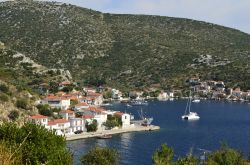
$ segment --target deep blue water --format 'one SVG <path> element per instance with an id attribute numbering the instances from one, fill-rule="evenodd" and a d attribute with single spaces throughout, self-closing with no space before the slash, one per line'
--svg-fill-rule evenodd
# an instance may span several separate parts
<path id="1" fill-rule="evenodd" d="M 150 165 L 153 152 L 163 143 L 167 143 L 167 145 L 173 147 L 175 152 L 175 158 L 186 155 L 192 147 L 194 155 L 202 154 L 200 149 L 212 150 L 219 149 L 221 142 L 226 142 L 231 147 L 242 150 L 246 157 L 250 155 L 250 104 L 210 101 L 202 101 L 199 103 L 192 103 L 191 109 L 199 114 L 201 120 L 195 121 L 183 121 L 181 118 L 184 112 L 186 104 L 186 100 L 177 100 L 175 101 L 150 101 L 148 106 L 142 106 L 126 107 L 125 104 L 115 103 L 109 109 L 124 111 L 131 113 L 138 117 L 138 111 L 142 108 L 147 115 L 154 118 L 153 124 L 161 127 L 160 131 L 128 133 L 114 135 L 112 139 L 107 140 L 91 138 L 73 141 L 69 141 L 66 145 L 70 148 L 74 155 L 74 164 L 81 164 L 79 158 L 93 146 L 114 147 L 121 153 L 122 159 L 120 164 L 125 165 Z"/>

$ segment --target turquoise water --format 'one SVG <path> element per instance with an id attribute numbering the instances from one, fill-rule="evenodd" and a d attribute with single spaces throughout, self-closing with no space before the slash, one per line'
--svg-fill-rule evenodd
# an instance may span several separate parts
<path id="1" fill-rule="evenodd" d="M 81 164 L 79 158 L 91 148 L 96 145 L 106 147 L 114 147 L 121 153 L 122 159 L 120 164 L 125 165 L 151 165 L 151 157 L 156 148 L 158 148 L 162 143 L 166 143 L 175 149 L 175 158 L 186 155 L 192 147 L 194 155 L 202 154 L 200 149 L 205 149 L 211 151 L 219 148 L 221 142 L 226 142 L 231 147 L 242 150 L 246 157 L 250 155 L 250 104 L 210 101 L 202 101 L 199 103 L 192 103 L 191 109 L 199 114 L 201 120 L 195 121 L 182 121 L 181 116 L 184 112 L 186 104 L 186 100 L 177 100 L 173 101 L 150 101 L 148 106 L 142 106 L 126 107 L 125 104 L 114 103 L 113 106 L 107 107 L 110 109 L 124 111 L 131 113 L 138 117 L 138 112 L 142 108 L 147 115 L 154 118 L 153 124 L 161 127 L 160 131 L 128 133 L 114 135 L 112 139 L 107 140 L 91 138 L 73 141 L 69 141 L 67 145 L 74 154 L 74 164 Z"/>

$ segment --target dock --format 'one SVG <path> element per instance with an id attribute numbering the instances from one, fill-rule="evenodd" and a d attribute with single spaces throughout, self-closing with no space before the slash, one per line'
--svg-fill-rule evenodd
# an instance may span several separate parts
<path id="1" fill-rule="evenodd" d="M 136 126 L 128 128 L 122 128 L 109 130 L 105 130 L 94 132 L 84 132 L 80 134 L 66 135 L 66 139 L 67 141 L 80 139 L 91 138 L 101 136 L 107 134 L 111 134 L 109 135 L 124 133 L 132 132 L 147 131 L 153 131 L 161 129 L 159 128 L 161 127 L 152 125 L 148 126 L 142 126 L 136 125 Z"/>

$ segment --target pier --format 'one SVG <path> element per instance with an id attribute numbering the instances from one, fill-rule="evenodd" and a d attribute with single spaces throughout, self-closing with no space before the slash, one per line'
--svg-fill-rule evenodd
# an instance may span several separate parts
<path id="1" fill-rule="evenodd" d="M 85 132 L 81 134 L 66 135 L 66 139 L 67 141 L 80 139 L 96 137 L 101 136 L 107 134 L 111 135 L 116 134 L 132 132 L 147 131 L 153 131 L 161 129 L 159 128 L 161 127 L 152 125 L 148 126 L 145 126 L 135 125 L 134 127 L 126 128 L 122 128 L 110 130 L 105 130 L 94 132 Z"/>

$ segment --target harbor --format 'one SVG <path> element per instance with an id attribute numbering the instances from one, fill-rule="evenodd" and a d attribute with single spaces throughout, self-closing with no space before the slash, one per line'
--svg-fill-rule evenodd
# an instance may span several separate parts
<path id="1" fill-rule="evenodd" d="M 97 146 L 115 148 L 121 153 L 122 157 L 120 164 L 123 165 L 142 165 L 151 165 L 151 158 L 152 154 L 161 144 L 165 143 L 169 146 L 173 147 L 177 156 L 184 156 L 189 153 L 191 147 L 193 150 L 193 154 L 199 157 L 199 156 L 203 154 L 202 150 L 214 151 L 218 149 L 222 141 L 225 141 L 231 148 L 239 148 L 247 156 L 249 155 L 250 135 L 249 127 L 250 105 L 245 103 L 237 102 L 220 101 L 210 100 L 202 100 L 198 103 L 192 103 L 192 107 L 191 111 L 199 113 L 200 119 L 198 120 L 183 120 L 181 117 L 185 111 L 187 99 L 176 99 L 172 101 L 148 101 L 148 105 L 142 107 L 147 117 L 154 117 L 152 124 L 155 125 L 160 126 L 160 130 L 152 131 L 144 130 L 146 131 L 121 133 L 113 134 L 111 139 L 88 138 L 76 140 L 67 140 L 67 146 L 75 153 L 74 158 L 74 163 L 77 165 L 81 165 L 79 158 L 90 150 L 92 147 Z M 133 106 L 128 108 L 125 103 L 115 103 L 109 108 L 112 110 L 120 110 L 120 111 L 134 114 L 135 118 L 139 118 L 139 114 L 136 112 L 140 111 L 141 107 Z"/>

